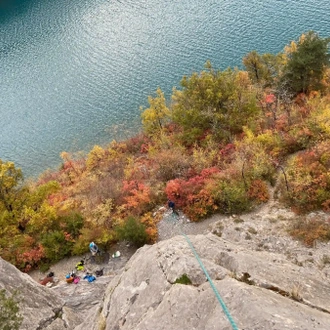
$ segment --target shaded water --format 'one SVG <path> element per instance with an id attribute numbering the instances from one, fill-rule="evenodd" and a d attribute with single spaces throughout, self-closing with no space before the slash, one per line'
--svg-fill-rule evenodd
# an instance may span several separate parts
<path id="1" fill-rule="evenodd" d="M 221 0 L 190 1 L 130 0 L 125 1 L 87 0 L 37 0 L 17 1 L 11 9 L 0 8 L 0 159 L 13 161 L 22 168 L 25 176 L 37 175 L 48 167 L 55 168 L 60 162 L 60 151 L 88 150 L 95 144 L 104 144 L 114 138 L 125 138 L 140 128 L 140 105 L 146 105 L 147 96 L 153 93 L 159 85 L 169 97 L 173 86 L 178 86 L 182 76 L 202 69 L 205 62 L 209 59 L 215 67 L 223 69 L 229 66 L 241 66 L 241 58 L 253 48 L 260 52 L 279 52 L 290 40 L 295 39 L 303 32 L 312 29 L 324 36 L 330 36 L 330 0 L 307 0 L 303 1 L 267 0 L 263 1 Z"/>

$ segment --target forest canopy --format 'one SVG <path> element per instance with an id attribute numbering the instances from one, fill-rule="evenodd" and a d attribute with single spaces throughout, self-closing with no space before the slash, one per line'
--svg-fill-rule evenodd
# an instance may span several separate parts
<path id="1" fill-rule="evenodd" d="M 330 95 L 329 38 L 323 38 L 311 30 L 290 43 L 278 54 L 260 54 L 254 49 L 243 58 L 244 70 L 234 69 L 216 70 L 208 60 L 203 70 L 182 78 L 180 88 L 174 90 L 170 97 L 166 98 L 162 90 L 157 88 L 155 95 L 148 97 L 149 107 L 141 108 L 142 132 L 124 141 L 113 141 L 104 147 L 96 146 L 85 156 L 62 152 L 62 165 L 58 170 L 45 172 L 35 182 L 24 182 L 22 171 L 11 162 L 0 161 L 0 256 L 26 271 L 35 268 L 46 269 L 51 264 L 66 256 L 82 254 L 88 250 L 88 242 L 93 241 L 105 249 L 119 240 L 128 240 L 137 246 L 157 241 L 157 223 L 162 216 L 158 209 L 170 199 L 175 202 L 177 209 L 194 221 L 199 221 L 215 213 L 229 214 L 247 212 L 268 201 L 270 186 L 274 186 L 281 202 L 299 214 L 316 210 L 330 211 Z"/>

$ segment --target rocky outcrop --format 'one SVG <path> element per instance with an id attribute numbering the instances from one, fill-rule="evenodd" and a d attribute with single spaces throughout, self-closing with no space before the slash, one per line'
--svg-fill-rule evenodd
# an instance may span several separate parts
<path id="1" fill-rule="evenodd" d="M 183 236 L 177 236 L 169 240 L 160 242 L 153 246 L 145 246 L 136 253 L 127 264 L 123 273 L 115 277 L 108 286 L 101 309 L 89 317 L 88 321 L 80 325 L 77 329 L 135 330 L 168 329 L 231 329 L 231 325 L 225 315 L 207 279 L 187 242 Z M 283 256 L 263 251 L 251 251 L 211 234 L 205 235 L 190 236 L 191 241 L 239 329 L 286 329 L 330 329 L 330 305 L 328 297 L 330 292 L 330 282 L 320 278 L 319 274 L 311 272 L 290 262 Z M 191 285 L 175 283 L 185 274 L 191 280 Z"/>
<path id="2" fill-rule="evenodd" d="M 109 272 L 92 283 L 82 281 L 77 285 L 60 282 L 57 286 L 50 288 L 42 286 L 27 275 L 20 272 L 13 266 L 0 259 L 0 287 L 12 292 L 17 289 L 20 294 L 20 307 L 24 320 L 21 329 L 37 330 L 134 330 L 186 330 L 233 329 L 193 251 L 183 235 L 178 235 L 170 239 L 162 241 L 152 246 L 147 245 L 139 249 L 129 260 L 109 260 Z M 330 280 L 318 267 L 304 267 L 293 262 L 284 254 L 261 250 L 209 233 L 204 235 L 192 235 L 188 237 L 239 329 L 252 330 L 266 329 L 271 330 L 293 329 L 308 330 L 313 329 L 330 330 Z"/>
<path id="3" fill-rule="evenodd" d="M 74 266 L 80 258 L 76 257 L 62 261 L 53 267 L 56 277 L 55 279 L 56 285 L 49 287 L 39 284 L 38 278 L 42 278 L 46 275 L 38 272 L 32 276 L 22 273 L 15 267 L 0 258 L 0 289 L 4 288 L 9 294 L 17 291 L 20 311 L 24 319 L 20 329 L 29 330 L 71 330 L 75 328 L 87 319 L 87 314 L 97 314 L 106 288 L 109 283 L 114 276 L 119 273 L 130 257 L 132 252 L 126 248 L 125 254 L 122 258 L 112 259 L 110 263 L 104 264 L 92 264 L 88 263 L 86 270 L 87 271 L 95 274 L 97 269 L 103 269 L 104 275 L 96 278 L 94 282 L 90 282 L 83 280 L 84 272 L 80 272 L 81 279 L 78 284 L 66 284 L 64 271 L 74 269 Z"/>
<path id="4" fill-rule="evenodd" d="M 34 329 L 44 329 L 61 315 L 64 303 L 58 296 L 53 294 L 48 288 L 37 283 L 26 274 L 22 273 L 13 266 L 0 258 L 0 288 L 3 289 L 12 294 L 16 290 L 18 293 L 20 312 L 23 317 L 23 322 L 21 328 L 29 330 Z"/>

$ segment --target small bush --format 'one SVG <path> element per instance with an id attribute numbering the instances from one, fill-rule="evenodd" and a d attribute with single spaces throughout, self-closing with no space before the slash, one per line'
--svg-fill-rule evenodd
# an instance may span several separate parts
<path id="1" fill-rule="evenodd" d="M 248 190 L 248 194 L 249 198 L 254 200 L 258 203 L 260 203 L 267 202 L 269 199 L 269 193 L 268 188 L 265 182 L 261 180 L 255 180 L 251 182 L 251 183 Z"/>
<path id="2" fill-rule="evenodd" d="M 254 235 L 256 235 L 258 233 L 256 229 L 252 227 L 249 227 L 248 230 L 248 232 Z"/>
<path id="3" fill-rule="evenodd" d="M 321 143 L 312 149 L 300 153 L 292 157 L 288 162 L 286 174 L 289 185 L 289 191 L 285 190 L 282 183 L 282 199 L 298 213 L 305 213 L 320 209 L 327 211 L 329 208 L 330 202 L 330 181 L 329 179 L 330 163 L 327 159 L 330 152 L 330 143 Z"/>
<path id="4" fill-rule="evenodd" d="M 236 217 L 233 217 L 233 222 L 237 224 L 239 223 L 243 223 L 244 221 L 242 218 L 238 217 L 234 216 Z"/>
<path id="5" fill-rule="evenodd" d="M 316 240 L 326 241 L 330 240 L 330 223 L 320 219 L 309 219 L 303 218 L 296 220 L 292 228 L 289 232 L 291 236 L 302 241 L 307 247 L 312 247 Z"/>
<path id="6" fill-rule="evenodd" d="M 19 313 L 19 308 L 17 300 L 17 292 L 16 292 L 12 295 L 8 297 L 6 295 L 6 291 L 7 290 L 4 289 L 0 290 L 0 329 L 5 330 L 18 330 L 23 320 L 23 319 Z"/>
<path id="7" fill-rule="evenodd" d="M 147 243 L 148 239 L 148 235 L 147 235 L 145 226 L 139 222 L 140 221 L 133 217 L 128 217 L 126 221 L 125 221 L 123 225 L 116 227 L 116 229 L 115 230 L 118 236 L 119 240 L 126 240 L 138 247 L 140 247 Z"/>
<path id="8" fill-rule="evenodd" d="M 217 206 L 218 206 L 218 210 L 222 213 L 228 214 L 235 213 L 241 213 L 250 210 L 252 206 L 252 204 L 246 192 L 245 188 L 244 183 L 240 181 L 228 180 L 223 180 L 218 183 L 217 188 L 213 193 L 214 200 Z"/>
<path id="9" fill-rule="evenodd" d="M 178 147 L 172 147 L 174 148 L 159 151 L 150 157 L 155 164 L 156 174 L 157 179 L 165 182 L 179 177 L 185 176 L 191 164 L 189 156 L 185 155 L 184 150 Z"/>
<path id="10" fill-rule="evenodd" d="M 61 231 L 53 231 L 46 234 L 42 239 L 42 244 L 44 247 L 45 253 L 45 257 L 52 263 L 60 260 L 67 256 L 71 255 L 73 245 L 73 241 L 70 235 Z"/>
<path id="11" fill-rule="evenodd" d="M 82 228 L 80 236 L 76 239 L 72 248 L 72 255 L 80 255 L 85 253 L 89 251 L 89 242 L 95 242 L 101 249 L 105 249 L 107 245 L 109 245 L 115 241 L 114 235 L 113 231 L 109 230 L 105 230 L 104 227 L 98 226 L 94 224 L 89 223 L 87 227 Z"/>
<path id="12" fill-rule="evenodd" d="M 303 300 L 302 295 L 303 290 L 303 286 L 300 284 L 294 284 L 291 290 L 290 295 L 290 296 L 293 300 L 298 301 L 298 302 Z"/>

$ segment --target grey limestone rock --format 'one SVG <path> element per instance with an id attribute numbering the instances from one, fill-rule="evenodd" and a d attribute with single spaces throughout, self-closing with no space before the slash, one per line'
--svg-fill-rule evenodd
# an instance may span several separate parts
<path id="1" fill-rule="evenodd" d="M 24 320 L 21 329 L 34 330 L 156 330 L 206 330 L 217 329 L 230 330 L 232 327 L 208 280 L 185 237 L 178 235 L 170 239 L 162 241 L 152 246 L 147 245 L 137 250 L 120 271 L 97 279 L 93 284 L 83 281 L 76 285 L 63 282 L 52 288 L 43 287 L 8 263 L 0 259 L 0 287 L 10 291 L 18 289 L 22 297 L 20 307 Z M 312 329 L 323 330 L 330 330 L 330 286 L 329 277 L 315 267 L 302 267 L 292 262 L 284 255 L 263 250 L 259 251 L 238 243 L 229 241 L 210 233 L 205 235 L 190 235 L 189 239 L 208 273 L 239 330 L 274 330 L 291 329 L 308 330 Z M 191 283 L 183 284 L 183 274 Z"/>
<path id="2" fill-rule="evenodd" d="M 213 235 L 209 234 L 189 237 L 239 329 L 251 330 L 264 329 L 270 330 L 295 329 L 307 330 L 312 329 L 325 330 L 330 328 L 330 307 L 327 297 L 330 293 L 329 282 L 320 279 L 317 273 L 302 272 L 301 268 L 289 262 L 282 256 L 265 252 L 251 251 Z M 108 330 L 171 330 L 175 329 L 188 330 L 230 329 L 232 328 L 217 299 L 188 244 L 183 236 L 177 236 L 169 240 L 160 242 L 152 246 L 145 246 L 136 253 L 127 264 L 124 272 L 116 276 L 110 283 L 107 289 L 101 311 L 95 318 Z M 185 273 L 193 284 L 187 285 L 174 283 Z M 90 329 L 98 330 L 98 326 L 88 324 Z"/>
<path id="3" fill-rule="evenodd" d="M 57 318 L 61 311 L 64 303 L 58 296 L 53 294 L 50 290 L 31 279 L 28 275 L 21 272 L 12 265 L 6 262 L 0 257 L 0 288 L 5 288 L 9 293 L 13 293 L 16 289 L 18 293 L 20 312 L 24 319 L 21 328 L 28 330 L 45 328 Z"/>

